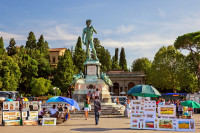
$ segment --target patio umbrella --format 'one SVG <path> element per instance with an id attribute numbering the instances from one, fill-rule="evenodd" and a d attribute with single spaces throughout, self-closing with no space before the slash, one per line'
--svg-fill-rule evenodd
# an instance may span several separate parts
<path id="1" fill-rule="evenodd" d="M 70 104 L 70 105 L 75 107 L 76 109 L 80 110 L 80 108 L 77 102 L 74 100 L 70 98 L 58 96 L 54 96 L 56 97 L 53 97 L 47 100 L 46 103 L 63 103 L 64 102 Z"/>
<path id="2" fill-rule="evenodd" d="M 181 104 L 181 105 L 193 108 L 200 108 L 200 104 L 194 101 L 188 100 L 179 104 Z"/>
<path id="3" fill-rule="evenodd" d="M 6 100 L 9 101 L 13 101 L 15 100 L 9 99 Z"/>
<path id="4" fill-rule="evenodd" d="M 23 97 L 23 101 L 30 101 L 25 97 Z"/>
<path id="5" fill-rule="evenodd" d="M 120 92 L 121 95 L 125 95 L 127 93 L 125 92 Z"/>
<path id="6" fill-rule="evenodd" d="M 153 87 L 148 85 L 137 85 L 135 86 L 129 90 L 128 91 L 128 92 L 126 93 L 131 94 L 134 96 L 149 97 L 157 97 L 162 95 L 157 91 L 158 90 Z"/>

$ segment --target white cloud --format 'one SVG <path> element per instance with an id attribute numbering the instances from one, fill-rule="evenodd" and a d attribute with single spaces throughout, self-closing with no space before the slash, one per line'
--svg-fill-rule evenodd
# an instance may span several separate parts
<path id="1" fill-rule="evenodd" d="M 174 40 L 172 40 L 160 37 L 161 36 L 155 35 L 150 34 L 148 35 L 143 35 L 135 37 L 131 40 L 127 41 L 120 41 L 111 39 L 107 39 L 100 41 L 102 42 L 101 44 L 108 47 L 114 47 L 112 48 L 119 47 L 125 47 L 131 49 L 139 48 L 144 49 L 151 48 L 151 47 L 167 45 L 172 45 Z"/>
<path id="2" fill-rule="evenodd" d="M 26 40 L 26 38 L 22 35 L 10 33 L 2 31 L 0 31 L 0 36 L 2 36 L 4 40 L 10 40 L 10 38 L 14 38 L 16 40 Z"/>
<path id="3" fill-rule="evenodd" d="M 126 26 L 122 25 L 119 27 L 118 28 L 116 32 L 118 34 L 125 34 L 129 33 L 135 29 L 135 26 L 131 25 Z"/>
<path id="4" fill-rule="evenodd" d="M 78 34 L 74 33 L 71 32 L 75 32 L 80 31 L 75 27 L 70 30 L 67 25 L 56 25 L 55 27 L 45 30 L 44 31 L 45 39 L 48 40 L 66 40 L 70 41 L 73 40 L 77 40 L 78 36 Z"/>
<path id="5" fill-rule="evenodd" d="M 159 7 L 158 12 L 160 17 L 165 17 L 166 13 L 161 9 Z"/>
<path id="6" fill-rule="evenodd" d="M 118 35 L 127 34 L 131 32 L 136 29 L 134 25 L 130 25 L 126 26 L 124 25 L 122 25 L 117 28 L 113 30 L 109 29 L 100 30 L 100 31 L 104 36 L 111 35 Z"/>

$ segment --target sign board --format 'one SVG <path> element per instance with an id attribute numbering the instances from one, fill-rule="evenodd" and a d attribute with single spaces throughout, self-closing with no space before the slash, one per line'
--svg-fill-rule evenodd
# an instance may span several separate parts
<path id="1" fill-rule="evenodd" d="M 43 125 L 47 126 L 56 125 L 56 120 L 58 119 L 54 118 L 43 118 L 42 126 Z"/>

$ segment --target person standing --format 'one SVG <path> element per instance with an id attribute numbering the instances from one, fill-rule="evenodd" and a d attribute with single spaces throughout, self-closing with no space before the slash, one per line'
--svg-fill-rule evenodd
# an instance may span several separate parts
<path id="1" fill-rule="evenodd" d="M 101 111 L 101 101 L 100 101 L 98 96 L 95 96 L 94 105 L 95 119 L 95 123 L 97 126 L 99 122 L 99 118 Z"/>
<path id="2" fill-rule="evenodd" d="M 130 117 L 131 111 L 130 99 L 127 99 L 127 101 L 125 105 L 126 109 L 125 107 L 124 116 L 126 117 Z"/>
<path id="3" fill-rule="evenodd" d="M 85 119 L 86 121 L 88 117 L 89 107 L 89 100 L 86 96 L 86 102 L 85 100 L 84 107 L 85 115 L 86 119 Z"/>
<path id="4" fill-rule="evenodd" d="M 100 94 L 100 89 L 98 87 L 96 90 L 96 96 L 98 96 L 99 98 Z"/>
<path id="5" fill-rule="evenodd" d="M 95 98 L 96 94 L 95 89 L 92 94 L 92 99 L 95 100 Z"/>
<path id="6" fill-rule="evenodd" d="M 92 95 L 90 90 L 87 95 L 87 98 L 91 99 Z"/>

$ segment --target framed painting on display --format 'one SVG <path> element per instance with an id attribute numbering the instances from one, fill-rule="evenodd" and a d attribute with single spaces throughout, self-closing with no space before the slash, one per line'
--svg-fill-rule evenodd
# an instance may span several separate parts
<path id="1" fill-rule="evenodd" d="M 54 118 L 43 118 L 42 126 L 43 125 L 47 126 L 56 125 L 56 120 L 58 119 Z"/>
<path id="2" fill-rule="evenodd" d="M 176 117 L 176 106 L 174 105 L 158 105 L 158 116 L 172 117 Z"/>

